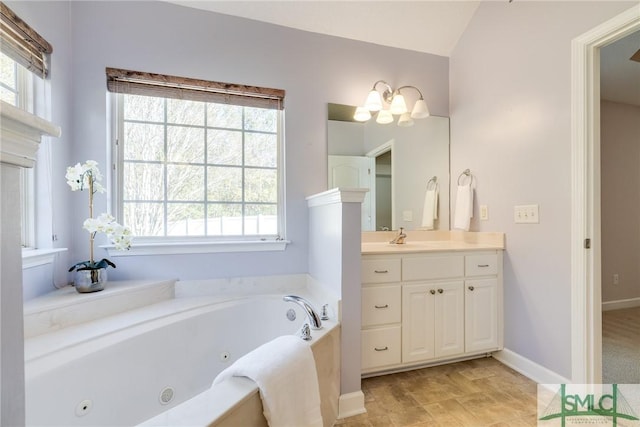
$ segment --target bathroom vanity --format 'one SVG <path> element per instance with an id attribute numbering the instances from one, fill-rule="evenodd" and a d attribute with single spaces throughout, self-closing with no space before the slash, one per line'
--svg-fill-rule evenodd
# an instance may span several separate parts
<path id="1" fill-rule="evenodd" d="M 365 376 L 483 355 L 501 349 L 503 345 L 503 281 L 502 276 L 504 237 L 502 233 L 443 232 L 410 232 L 405 244 L 390 244 L 394 233 L 363 233 L 362 252 L 362 372 Z"/>

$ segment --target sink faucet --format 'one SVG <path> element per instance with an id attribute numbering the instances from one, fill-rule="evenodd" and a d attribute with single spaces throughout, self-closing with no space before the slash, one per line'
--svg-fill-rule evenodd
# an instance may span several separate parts
<path id="1" fill-rule="evenodd" d="M 404 231 L 403 227 L 400 227 L 400 229 L 398 233 L 394 239 L 389 242 L 389 243 L 394 244 L 404 244 L 407 236 L 404 232 L 403 229 Z"/>
<path id="2" fill-rule="evenodd" d="M 311 329 L 318 330 L 322 328 L 322 324 L 320 316 L 318 314 L 307 300 L 299 296 L 293 295 L 287 295 L 283 297 L 284 301 L 288 302 L 292 302 L 297 304 L 304 309 L 308 317 Z"/>

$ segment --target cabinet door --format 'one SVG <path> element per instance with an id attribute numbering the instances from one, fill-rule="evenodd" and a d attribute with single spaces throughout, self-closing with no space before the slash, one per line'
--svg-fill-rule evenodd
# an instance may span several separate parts
<path id="1" fill-rule="evenodd" d="M 436 290 L 435 299 L 434 341 L 435 355 L 437 357 L 451 356 L 463 353 L 465 349 L 464 334 L 464 294 L 462 281 L 442 283 L 434 285 Z"/>
<path id="2" fill-rule="evenodd" d="M 434 344 L 434 310 L 436 291 L 433 285 L 429 284 L 417 284 L 413 285 L 403 285 L 402 290 L 402 363 L 414 362 L 429 359 L 435 357 Z"/>
<path id="3" fill-rule="evenodd" d="M 498 286 L 497 279 L 486 279 L 482 280 L 470 280 L 465 282 L 465 348 L 466 352 L 474 352 L 488 350 L 494 350 L 499 347 L 498 340 Z"/>

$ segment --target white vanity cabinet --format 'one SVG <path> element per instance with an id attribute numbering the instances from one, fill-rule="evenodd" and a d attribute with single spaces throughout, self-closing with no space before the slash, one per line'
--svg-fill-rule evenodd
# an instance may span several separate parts
<path id="1" fill-rule="evenodd" d="M 388 371 L 482 354 L 498 350 L 502 348 L 502 250 L 480 250 L 474 251 L 426 252 L 362 255 L 362 371 L 366 374 Z"/>

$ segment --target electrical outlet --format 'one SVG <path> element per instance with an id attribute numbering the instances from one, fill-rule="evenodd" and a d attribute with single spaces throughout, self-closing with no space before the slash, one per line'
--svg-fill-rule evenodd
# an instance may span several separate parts
<path id="1" fill-rule="evenodd" d="M 480 205 L 480 219 L 483 220 L 488 220 L 488 209 L 487 205 Z"/>
<path id="2" fill-rule="evenodd" d="M 617 274 L 613 274 L 612 280 L 612 284 L 614 285 L 618 285 L 619 283 L 619 274 L 615 273 Z"/>
<path id="3" fill-rule="evenodd" d="M 403 221 L 409 221 L 407 222 L 413 221 L 413 211 L 411 210 L 407 210 L 403 211 Z"/>
<path id="4" fill-rule="evenodd" d="M 539 223 L 539 205 L 535 204 L 530 205 L 518 205 L 514 206 L 514 223 Z"/>

